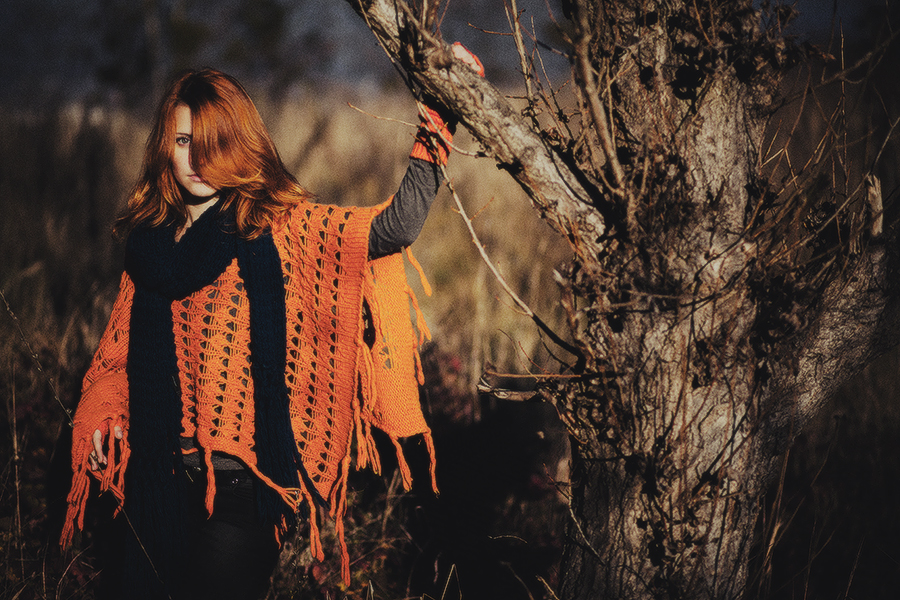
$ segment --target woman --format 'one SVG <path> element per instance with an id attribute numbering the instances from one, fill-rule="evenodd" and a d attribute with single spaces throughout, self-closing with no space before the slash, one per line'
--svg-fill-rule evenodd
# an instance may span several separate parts
<path id="1" fill-rule="evenodd" d="M 445 160 L 452 127 L 433 109 L 417 135 L 408 170 L 393 200 L 371 208 L 342 208 L 311 203 L 311 197 L 286 170 L 249 96 L 232 77 L 208 69 L 188 73 L 175 80 L 162 100 L 148 144 L 142 174 L 116 230 L 127 237 L 125 271 L 109 323 L 85 380 L 73 431 L 73 483 L 62 541 L 68 545 L 75 526 L 82 528 L 90 474 L 117 497 L 123 540 L 116 597 L 253 598 L 264 592 L 278 555 L 278 539 L 300 516 L 309 520 L 312 555 L 322 560 L 316 517 L 319 508 L 327 509 L 336 522 L 345 581 L 349 581 L 349 559 L 343 537 L 347 477 L 355 441 L 358 467 L 380 468 L 370 429 L 381 428 L 394 441 L 407 488 L 410 478 L 397 440 L 421 433 L 434 459 L 430 434 L 418 404 L 419 370 L 416 337 L 408 320 L 410 298 L 399 251 L 417 237 L 440 182 L 438 165 Z M 457 44 L 453 54 L 480 70 L 480 62 Z"/>

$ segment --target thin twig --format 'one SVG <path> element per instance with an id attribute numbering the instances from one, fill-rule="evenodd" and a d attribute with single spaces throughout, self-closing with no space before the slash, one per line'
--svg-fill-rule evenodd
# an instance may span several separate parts
<path id="1" fill-rule="evenodd" d="M 879 47 L 867 53 L 856 61 L 855 63 L 848 68 L 843 68 L 839 71 L 826 79 L 824 76 L 824 68 L 820 82 L 816 85 L 819 87 L 824 87 L 836 81 L 846 81 L 851 83 L 855 83 L 848 79 L 848 74 L 865 65 L 877 65 L 884 56 L 884 52 L 900 34 L 900 28 L 891 34 Z M 880 53 L 881 55 L 873 64 L 873 58 Z"/>
<path id="2" fill-rule="evenodd" d="M 459 196 L 452 184 L 445 166 L 441 165 L 442 172 L 456 204 L 459 212 L 469 230 L 471 237 L 483 260 L 494 275 L 496 279 L 503 289 L 530 319 L 559 346 L 575 356 L 581 356 L 581 351 L 564 340 L 543 321 L 515 292 L 509 285 L 491 260 L 479 239 L 473 225 L 466 212 Z"/>
<path id="3" fill-rule="evenodd" d="M 402 479 L 401 473 L 398 468 L 394 473 L 385 494 L 385 508 L 382 516 L 381 531 L 382 538 L 386 537 L 390 518 L 393 513 L 398 501 L 398 496 L 397 491 L 400 486 Z"/>
<path id="4" fill-rule="evenodd" d="M 625 174 L 616 154 L 607 117 L 606 112 L 600 101 L 600 93 L 595 80 L 595 74 L 588 55 L 589 29 L 586 11 L 582 6 L 579 10 L 579 37 L 576 47 L 576 57 L 579 73 L 585 88 L 588 104 L 598 137 L 607 161 L 613 172 L 618 192 L 624 192 Z"/>
<path id="5" fill-rule="evenodd" d="M 536 50 L 535 55 L 539 64 L 545 80 L 550 91 L 549 94 L 543 93 L 543 85 L 540 78 L 536 76 L 535 79 L 541 87 L 541 100 L 546 104 L 553 119 L 558 129 L 565 129 L 568 134 L 569 139 L 574 139 L 569 123 L 561 121 L 560 117 L 565 114 L 559 103 L 558 94 L 569 82 L 563 83 L 558 90 L 554 89 L 553 84 L 548 74 L 540 51 Z M 536 35 L 532 30 L 532 36 Z M 533 22 L 531 27 L 534 28 Z"/>
<path id="6" fill-rule="evenodd" d="M 20 563 L 22 580 L 25 581 L 25 566 L 22 529 L 20 488 L 19 466 L 20 460 L 18 444 L 18 438 L 16 410 L 15 362 L 11 359 L 12 382 L 11 391 L 11 418 L 10 416 L 12 430 L 13 460 L 14 476 L 16 501 L 15 523 L 16 529 L 16 545 L 18 546 L 20 557 Z"/>
<path id="7" fill-rule="evenodd" d="M 490 30 L 476 25 L 470 22 L 467 22 L 466 25 L 471 28 L 481 33 L 484 33 L 489 35 L 493 35 L 505 37 L 509 37 L 513 35 L 512 33 L 508 32 Z"/>
<path id="8" fill-rule="evenodd" d="M 542 576 L 536 576 L 537 580 L 543 584 L 547 592 L 551 596 L 552 600 L 560 600 L 549 584 Z"/>
<path id="9" fill-rule="evenodd" d="M 510 6 L 504 2 L 504 7 L 510 27 L 512 31 L 520 61 L 520 65 L 524 79 L 529 109 L 534 106 L 534 102 L 533 91 L 531 82 L 532 78 L 532 70 L 529 66 L 526 54 L 519 21 L 519 12 L 517 7 L 516 0 L 509 0 Z"/>
<path id="10" fill-rule="evenodd" d="M 588 550 L 598 559 L 602 561 L 602 557 L 589 540 L 580 523 L 580 522 L 571 505 L 571 500 L 567 504 L 568 509 L 573 522 L 577 530 L 580 534 Z"/>
<path id="11" fill-rule="evenodd" d="M 507 568 L 515 579 L 521 584 L 530 600 L 535 600 L 533 595 L 525 582 L 518 574 L 515 570 L 510 562 L 506 561 L 502 561 L 501 564 Z"/>
<path id="12" fill-rule="evenodd" d="M 121 512 L 140 547 L 148 561 L 154 573 L 159 581 L 164 584 L 163 588 L 168 589 L 165 585 L 165 582 L 160 575 L 148 551 L 141 540 L 135 528 L 127 514 L 124 507 L 122 507 Z M 173 600 L 167 590 L 166 594 L 169 600 Z"/>
<path id="13" fill-rule="evenodd" d="M 386 117 L 374 114 L 356 106 L 349 102 L 346 104 L 351 108 L 365 115 L 373 118 L 377 120 L 381 120 L 393 123 L 397 123 L 405 126 L 414 128 L 418 126 L 417 124 L 408 122 L 401 119 L 397 119 L 389 117 Z"/>
<path id="14" fill-rule="evenodd" d="M 491 370 L 486 370 L 483 374 L 486 376 L 492 376 L 507 379 L 533 379 L 543 381 L 556 380 L 575 379 L 584 378 L 584 374 L 563 373 L 555 374 L 551 373 L 543 374 L 528 374 L 502 373 Z"/>
<path id="15" fill-rule="evenodd" d="M 419 125 L 399 119 L 377 115 L 354 105 L 348 102 L 347 105 L 351 108 L 363 114 L 372 118 L 400 124 L 408 127 L 415 128 L 419 127 Z M 466 156 L 479 158 L 483 156 L 483 153 L 465 150 L 453 144 L 442 136 L 442 141 L 450 148 L 457 153 Z M 418 101 L 417 105 L 425 106 Z"/>
<path id="16" fill-rule="evenodd" d="M 67 575 L 69 571 L 75 563 L 90 547 L 89 545 L 88 547 L 83 549 L 70 560 L 63 572 L 59 577 L 57 587 L 56 595 L 56 599 L 59 600 L 64 582 Z"/>
<path id="17" fill-rule="evenodd" d="M 448 574 L 446 583 L 442 592 L 441 600 L 445 600 L 449 587 L 451 578 L 456 572 L 456 565 L 455 563 L 451 565 L 450 573 Z M 458 574 L 457 575 L 457 581 L 459 581 Z"/>
<path id="18" fill-rule="evenodd" d="M 62 402 L 52 379 L 43 367 L 36 352 L 35 352 L 27 338 L 19 320 L 12 309 L 2 289 L 0 289 L 0 299 L 2 299 L 8 313 L 12 319 L 18 331 L 20 338 L 25 345 L 38 370 L 44 377 L 56 401 L 62 408 L 69 422 L 70 426 L 74 426 L 74 421 L 69 410 Z"/>

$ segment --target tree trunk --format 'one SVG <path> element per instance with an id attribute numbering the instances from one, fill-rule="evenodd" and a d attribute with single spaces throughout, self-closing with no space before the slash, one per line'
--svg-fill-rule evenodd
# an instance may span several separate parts
<path id="1" fill-rule="evenodd" d="M 421 12 L 399 0 L 350 0 L 388 51 L 420 87 L 453 109 L 484 148 L 528 193 L 538 211 L 571 242 L 574 259 L 561 287 L 578 353 L 566 378 L 543 389 L 566 423 L 572 439 L 571 525 L 562 565 L 560 597 L 567 599 L 638 598 L 730 599 L 741 596 L 747 585 L 749 554 L 760 503 L 778 459 L 808 417 L 839 384 L 896 341 L 898 319 L 887 275 L 890 258 L 880 225 L 880 195 L 873 184 L 866 204 L 862 186 L 835 203 L 832 188 L 808 192 L 834 164 L 824 150 L 835 137 L 824 139 L 803 171 L 796 169 L 765 143 L 764 134 L 781 74 L 799 55 L 781 36 L 779 21 L 791 11 L 774 5 L 765 16 L 752 0 L 689 2 L 681 0 L 565 0 L 562 7 L 571 24 L 570 54 L 578 108 L 563 117 L 547 112 L 548 125 L 531 116 L 542 107 L 538 100 L 517 113 L 493 87 L 450 59 Z"/>

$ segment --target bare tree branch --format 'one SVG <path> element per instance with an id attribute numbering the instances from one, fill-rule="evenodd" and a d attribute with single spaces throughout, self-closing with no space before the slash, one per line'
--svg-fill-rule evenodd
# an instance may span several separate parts
<path id="1" fill-rule="evenodd" d="M 568 238 L 577 251 L 589 254 L 600 252 L 607 223 L 595 205 L 602 200 L 591 196 L 581 179 L 560 156 L 546 145 L 541 137 L 495 87 L 458 61 L 448 60 L 448 46 L 428 32 L 412 15 L 412 11 L 404 0 L 347 0 L 364 19 L 391 58 L 403 66 L 413 81 L 424 91 L 453 109 L 463 124 L 492 157 L 522 186 L 544 218 L 559 232 Z M 581 231 L 577 241 L 571 237 Z"/>

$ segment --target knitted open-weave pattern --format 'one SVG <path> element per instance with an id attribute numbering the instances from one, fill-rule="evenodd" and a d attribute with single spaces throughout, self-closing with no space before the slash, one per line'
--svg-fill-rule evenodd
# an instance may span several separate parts
<path id="1" fill-rule="evenodd" d="M 183 406 L 183 435 L 194 437 L 208 465 L 207 509 L 211 511 L 215 490 L 210 452 L 223 452 L 239 458 L 262 480 L 278 491 L 289 505 L 310 504 L 311 546 L 317 559 L 323 556 L 315 520 L 314 495 L 329 500 L 340 539 L 344 579 L 349 579 L 349 561 L 343 536 L 342 518 L 346 509 L 346 478 L 351 462 L 351 437 L 370 440 L 372 425 L 384 430 L 392 440 L 423 433 L 430 449 L 433 445 L 418 402 L 416 338 L 409 319 L 410 294 L 399 253 L 370 263 L 367 259 L 370 220 L 386 205 L 363 209 L 348 209 L 325 205 L 306 204 L 296 207 L 286 225 L 272 235 L 282 261 L 287 315 L 285 380 L 289 391 L 291 422 L 298 450 L 315 489 L 282 490 L 258 470 L 254 448 L 254 414 L 248 302 L 236 261 L 212 284 L 171 305 Z M 88 489 L 90 441 L 93 430 L 121 426 L 126 434 L 106 470 L 94 475 L 121 500 L 124 496 L 123 474 L 127 466 L 128 388 L 125 374 L 133 284 L 125 275 L 111 318 L 84 382 L 82 399 L 77 410 L 72 459 L 75 474 L 62 541 L 69 543 L 76 524 L 81 529 Z M 363 296 L 373 312 L 377 341 L 372 350 L 363 342 Z M 379 464 L 373 444 L 360 447 L 357 467 Z M 409 472 L 401 458 L 406 485 Z M 110 448 L 117 446 L 110 435 Z"/>
<path id="2" fill-rule="evenodd" d="M 410 489 L 411 475 L 398 445 L 398 438 L 411 436 L 428 429 L 421 412 L 413 409 L 418 403 L 418 384 L 425 383 L 417 347 L 431 335 L 419 310 L 415 295 L 406 280 L 402 255 L 397 253 L 371 261 L 367 269 L 364 295 L 372 310 L 373 324 L 377 335 L 367 359 L 373 362 L 362 370 L 365 401 L 361 408 L 361 424 L 357 429 L 360 464 L 365 466 L 370 458 L 377 473 L 380 469 L 377 453 L 370 432 L 373 426 L 389 432 L 398 450 L 398 461 L 405 488 Z M 409 302 L 416 309 L 418 337 L 410 327 L 403 326 L 410 321 Z M 419 272 L 426 294 L 430 295 L 431 290 L 419 266 L 407 248 L 409 259 Z M 389 375 L 395 371 L 416 374 L 416 378 L 397 378 Z M 433 487 L 437 489 L 432 470 Z M 426 437 L 426 442 L 430 443 L 430 437 Z"/>
<path id="3" fill-rule="evenodd" d="M 350 218 L 353 213 L 345 208 L 329 207 L 317 216 L 310 208 L 301 209 L 303 219 L 293 219 L 288 228 L 275 236 L 283 257 L 286 301 L 290 315 L 288 320 L 286 381 L 291 398 L 291 418 L 299 427 L 295 428 L 298 450 L 319 493 L 326 497 L 339 474 L 336 470 L 348 450 L 357 385 L 356 374 L 359 333 L 361 329 L 362 281 L 367 256 L 368 232 L 352 231 Z"/>

